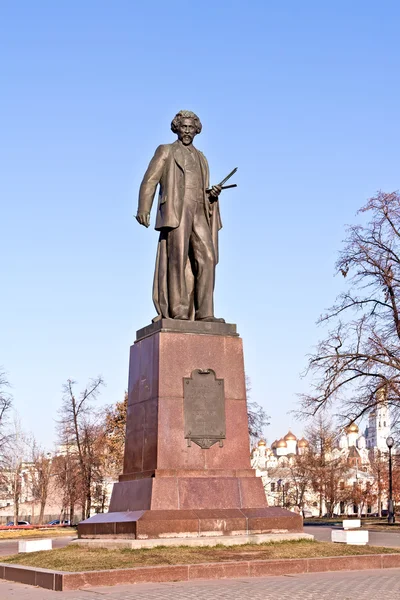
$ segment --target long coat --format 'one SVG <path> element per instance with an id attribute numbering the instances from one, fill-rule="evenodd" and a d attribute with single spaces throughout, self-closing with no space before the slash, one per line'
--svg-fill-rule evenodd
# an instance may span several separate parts
<path id="1" fill-rule="evenodd" d="M 177 228 L 180 224 L 183 210 L 185 187 L 185 162 L 180 141 L 170 144 L 160 145 L 151 160 L 140 187 L 138 210 L 150 213 L 158 183 L 159 187 L 158 204 L 155 229 L 161 232 L 158 246 L 153 291 L 153 300 L 159 316 L 168 317 L 168 299 L 167 276 L 168 263 L 167 244 L 168 230 Z M 218 232 L 222 225 L 220 217 L 218 201 L 211 203 L 205 191 L 209 186 L 209 170 L 208 163 L 204 155 L 198 149 L 202 174 L 205 200 L 205 214 L 211 230 L 216 261 L 218 263 Z M 187 275 L 187 283 L 190 288 L 194 275 L 190 271 L 190 265 L 188 260 Z"/>

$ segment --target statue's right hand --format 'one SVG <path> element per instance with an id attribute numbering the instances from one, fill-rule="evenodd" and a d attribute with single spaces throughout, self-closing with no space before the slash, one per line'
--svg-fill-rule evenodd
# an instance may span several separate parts
<path id="1" fill-rule="evenodd" d="M 150 213 L 148 212 L 142 211 L 138 211 L 137 216 L 136 214 L 136 219 L 138 222 L 140 224 L 146 227 L 147 229 L 150 225 Z"/>

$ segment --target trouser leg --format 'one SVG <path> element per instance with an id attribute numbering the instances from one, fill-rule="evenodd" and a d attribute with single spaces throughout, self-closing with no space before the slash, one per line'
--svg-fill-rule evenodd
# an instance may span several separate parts
<path id="1" fill-rule="evenodd" d="M 188 203 L 184 208 L 181 220 L 179 227 L 168 232 L 167 248 L 168 256 L 168 285 L 169 317 L 179 319 L 189 319 L 189 295 L 186 283 L 185 270 L 188 259 L 189 245 L 190 236 L 192 231 L 193 220 L 195 207 Z"/>
<path id="2" fill-rule="evenodd" d="M 206 218 L 204 204 L 199 202 L 194 217 L 192 235 L 191 233 L 190 242 L 194 258 L 196 271 L 195 280 L 195 320 L 203 319 L 214 315 L 213 297 L 215 278 L 215 271 L 216 261 L 215 254 L 210 227 Z"/>

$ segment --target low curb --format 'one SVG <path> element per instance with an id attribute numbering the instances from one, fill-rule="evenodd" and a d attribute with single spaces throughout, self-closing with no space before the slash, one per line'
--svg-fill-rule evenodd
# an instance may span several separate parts
<path id="1" fill-rule="evenodd" d="M 260 577 L 300 574 L 335 571 L 400 568 L 400 553 L 398 554 L 385 554 L 294 559 L 280 559 L 253 561 L 237 561 L 218 563 L 201 563 L 197 564 L 156 566 L 97 571 L 75 572 L 64 572 L 0 563 L 0 579 L 36 586 L 56 591 L 74 590 L 96 586 L 109 586 L 123 584 L 171 582 L 197 580 L 214 580 L 218 579 Z"/>

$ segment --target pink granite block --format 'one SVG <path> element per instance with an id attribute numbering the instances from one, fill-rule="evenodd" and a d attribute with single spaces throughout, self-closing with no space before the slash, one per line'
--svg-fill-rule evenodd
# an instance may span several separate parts
<path id="1" fill-rule="evenodd" d="M 189 448 L 184 435 L 183 402 L 183 397 L 161 397 L 159 400 L 159 418 L 158 453 L 157 468 L 164 469 L 205 469 L 205 451 L 193 443 Z"/>
<path id="2" fill-rule="evenodd" d="M 153 489 L 151 505 L 151 510 L 178 510 L 180 508 L 178 485 L 178 480 L 172 477 L 170 478 L 153 478 Z"/>
<path id="3" fill-rule="evenodd" d="M 222 468 L 250 469 L 250 461 L 248 425 L 246 402 L 226 398 L 225 403 L 226 427 L 226 439 L 223 440 L 223 446 L 221 449 L 218 443 L 205 452 L 205 468 L 210 469 Z"/>
<path id="4" fill-rule="evenodd" d="M 277 560 L 253 561 L 248 562 L 250 570 L 249 575 L 252 577 L 276 576 L 283 575 L 307 573 L 307 560 L 301 559 L 275 559 Z"/>
<path id="5" fill-rule="evenodd" d="M 189 579 L 192 580 L 203 579 L 210 580 L 215 579 L 238 578 L 245 578 L 249 576 L 249 565 L 247 561 L 242 562 L 222 563 L 195 564 L 189 566 Z"/>
<path id="6" fill-rule="evenodd" d="M 137 523 L 137 539 L 154 539 L 173 536 L 180 537 L 194 537 L 198 535 L 199 529 L 198 519 L 195 512 L 187 510 L 152 510 L 144 513 Z"/>
<path id="7" fill-rule="evenodd" d="M 180 508 L 185 509 L 227 509 L 240 508 L 240 494 L 237 478 L 181 478 L 178 480 L 179 492 Z"/>
<path id="8" fill-rule="evenodd" d="M 226 509 L 222 510 L 210 509 L 202 509 L 204 510 L 195 511 L 199 519 L 199 523 L 200 535 L 213 535 L 217 532 L 222 535 L 239 535 L 237 534 L 245 535 L 247 532 L 247 521 L 240 509 Z"/>
<path id="9" fill-rule="evenodd" d="M 159 360 L 158 351 L 158 336 L 156 335 L 145 339 L 130 347 L 130 355 L 128 393 L 128 405 L 158 397 L 158 364 Z"/>
<path id="10" fill-rule="evenodd" d="M 119 482 L 114 484 L 109 508 L 110 512 L 145 510 L 150 509 L 151 505 L 152 491 L 154 480 L 154 478 L 147 478 L 136 480 Z"/>
<path id="11" fill-rule="evenodd" d="M 234 399 L 244 399 L 246 394 L 245 388 L 243 354 L 241 338 L 234 337 L 194 335 L 177 333 L 164 333 L 159 333 L 160 339 L 160 361 L 159 394 L 167 396 L 182 396 L 182 377 L 190 377 L 194 369 L 214 369 L 217 378 L 223 378 L 225 382 L 225 396 Z"/>
<path id="12" fill-rule="evenodd" d="M 255 478 L 245 477 L 238 479 L 240 487 L 241 502 L 241 506 L 245 508 L 260 508 L 268 506 L 265 492 L 261 478 L 257 477 Z"/>

